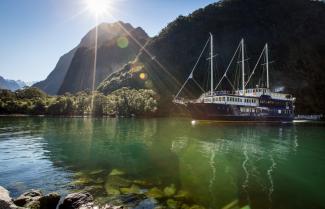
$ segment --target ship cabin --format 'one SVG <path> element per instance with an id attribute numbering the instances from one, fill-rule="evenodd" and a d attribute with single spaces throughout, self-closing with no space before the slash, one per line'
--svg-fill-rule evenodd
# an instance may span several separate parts
<path id="1" fill-rule="evenodd" d="M 202 95 L 198 100 L 198 102 L 208 103 L 223 104 L 233 105 L 246 106 L 254 107 L 263 106 L 288 106 L 295 99 L 291 95 L 287 94 L 273 92 L 266 88 L 256 88 L 252 89 L 247 89 L 243 91 L 242 90 L 232 91 L 215 91 L 211 96 L 211 92 L 208 92 Z"/>

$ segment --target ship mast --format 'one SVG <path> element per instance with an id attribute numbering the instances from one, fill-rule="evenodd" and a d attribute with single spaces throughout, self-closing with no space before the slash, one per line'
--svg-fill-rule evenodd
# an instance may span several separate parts
<path id="1" fill-rule="evenodd" d="M 211 32 L 210 34 L 210 61 L 211 65 L 210 63 L 211 69 L 210 68 L 211 72 L 211 87 L 210 85 L 211 97 L 213 94 L 214 88 L 213 79 L 214 75 L 213 74 L 213 67 L 214 69 L 213 62 L 214 64 L 213 59 L 214 55 L 213 48 L 213 36 Z"/>
<path id="2" fill-rule="evenodd" d="M 244 58 L 245 60 L 244 47 L 244 39 L 242 39 L 241 42 L 241 57 L 242 61 L 241 59 L 242 69 L 242 89 L 244 95 L 245 93 L 245 63 L 243 62 L 245 62 Z"/>
<path id="3" fill-rule="evenodd" d="M 265 47 L 266 59 L 266 67 L 267 81 L 267 87 L 269 90 L 269 59 L 268 50 L 268 46 L 267 42 Z"/>

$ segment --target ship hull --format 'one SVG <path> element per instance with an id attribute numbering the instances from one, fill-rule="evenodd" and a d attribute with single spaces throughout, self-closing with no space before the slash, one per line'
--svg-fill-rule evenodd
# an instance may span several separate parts
<path id="1" fill-rule="evenodd" d="M 187 108 L 191 114 L 192 118 L 195 120 L 206 120 L 225 121 L 229 121 L 227 122 L 233 121 L 237 122 L 237 121 L 241 122 L 247 121 L 254 122 L 292 122 L 294 118 L 294 114 L 285 114 L 284 109 L 280 108 L 266 108 L 254 107 L 254 109 L 259 109 L 259 111 L 253 112 L 242 112 L 241 109 L 242 106 L 236 105 L 231 105 L 208 103 L 188 103 Z M 280 115 L 279 110 L 282 110 Z"/>

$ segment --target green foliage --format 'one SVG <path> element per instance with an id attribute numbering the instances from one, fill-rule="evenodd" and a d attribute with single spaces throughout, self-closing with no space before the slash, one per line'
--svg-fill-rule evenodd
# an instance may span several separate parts
<path id="1" fill-rule="evenodd" d="M 29 87 L 31 88 L 26 88 L 18 90 L 15 93 L 17 98 L 20 99 L 30 99 L 41 98 L 45 98 L 47 96 L 44 92 L 39 89 L 34 87 Z"/>
<path id="2" fill-rule="evenodd" d="M 29 89 L 25 89 L 14 92 L 6 91 L 0 91 L 0 114 L 24 114 L 39 115 L 68 116 L 79 115 L 108 116 L 121 116 L 125 117 L 136 116 L 152 116 L 157 112 L 158 102 L 156 93 L 154 91 L 141 89 L 137 90 L 125 88 L 116 91 L 109 95 L 105 95 L 100 92 L 79 92 L 74 95 L 70 94 L 66 94 L 62 96 L 51 97 L 34 88 Z"/>

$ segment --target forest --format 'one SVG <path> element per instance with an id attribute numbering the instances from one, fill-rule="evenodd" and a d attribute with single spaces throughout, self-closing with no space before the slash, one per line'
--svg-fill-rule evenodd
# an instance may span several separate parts
<path id="1" fill-rule="evenodd" d="M 66 94 L 59 96 L 51 96 L 34 87 L 31 87 L 18 90 L 14 92 L 7 90 L 0 90 L 0 114 L 15 114 L 38 115 L 67 116 L 99 116 L 122 117 L 144 117 L 153 116 L 157 113 L 159 99 L 156 93 L 152 90 L 141 89 L 137 90 L 125 88 L 122 88 L 107 95 L 105 95 L 97 91 L 82 91 L 75 94 L 66 93 Z"/>

